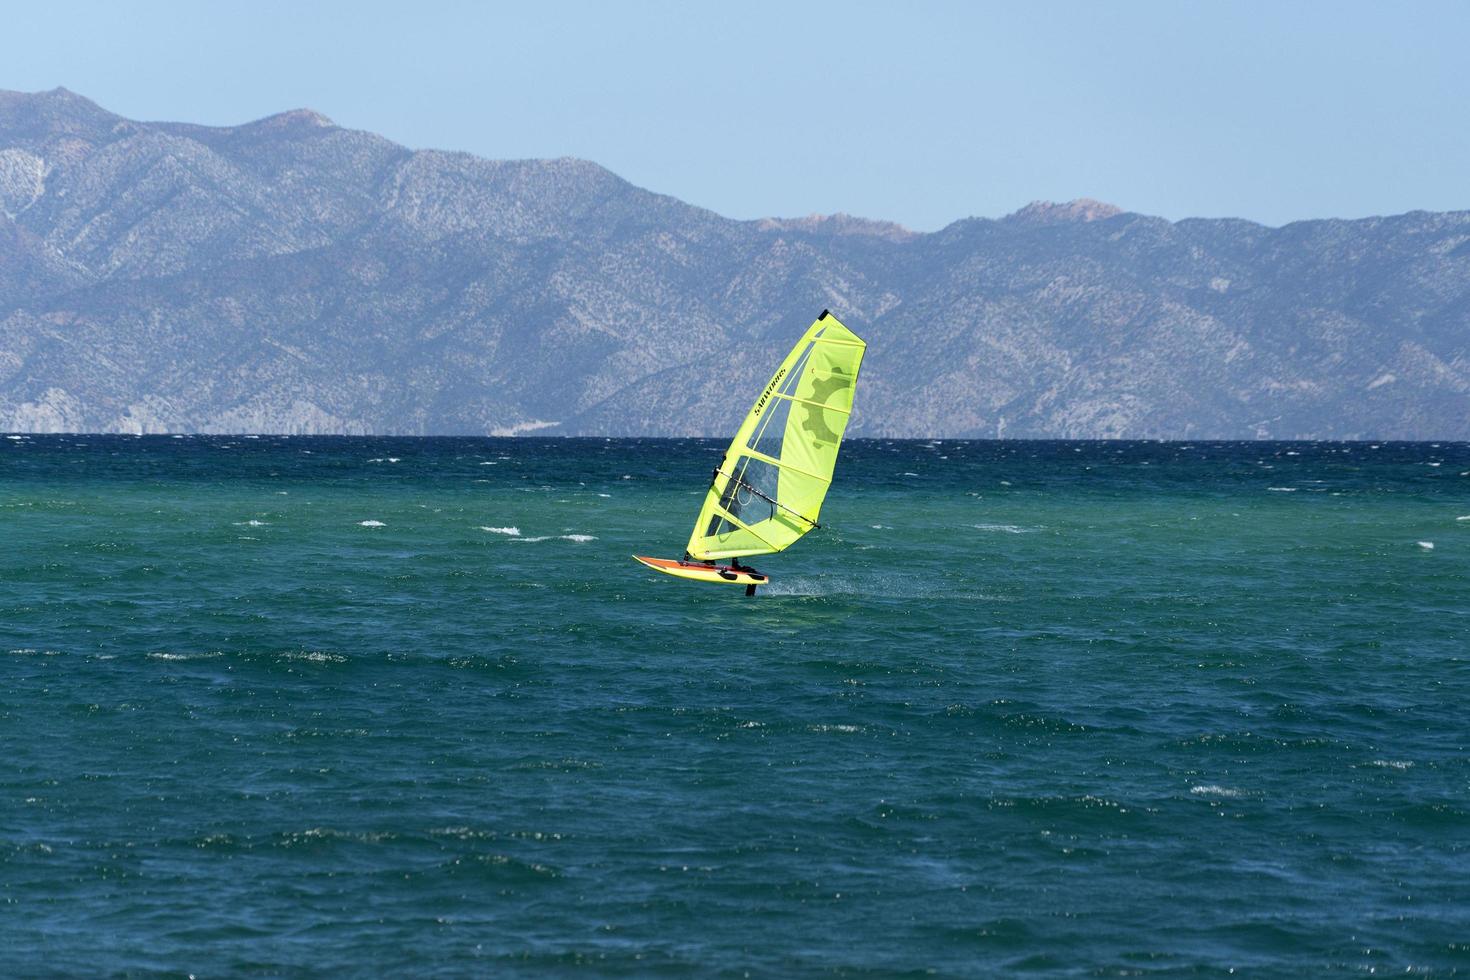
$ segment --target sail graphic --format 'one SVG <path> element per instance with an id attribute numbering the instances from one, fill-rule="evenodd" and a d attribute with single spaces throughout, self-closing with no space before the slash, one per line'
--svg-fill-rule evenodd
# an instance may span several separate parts
<path id="1" fill-rule="evenodd" d="M 856 380 L 867 344 L 825 310 L 783 361 L 741 425 L 716 470 L 687 547 L 690 557 L 704 561 L 781 552 L 815 527 L 831 480 L 841 440 L 852 410 Z"/>

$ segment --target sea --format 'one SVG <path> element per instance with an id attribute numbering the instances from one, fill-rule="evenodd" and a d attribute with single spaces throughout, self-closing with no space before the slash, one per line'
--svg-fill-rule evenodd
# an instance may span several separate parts
<path id="1" fill-rule="evenodd" d="M 680 556 L 723 443 L 711 440 L 92 436 L 0 436 L 0 974 L 7 976 L 562 976 L 827 977 L 1461 975 L 1470 973 L 1470 443 L 848 441 L 818 529 L 783 554 L 750 560 L 772 580 L 756 594 L 654 574 L 631 555 Z"/>

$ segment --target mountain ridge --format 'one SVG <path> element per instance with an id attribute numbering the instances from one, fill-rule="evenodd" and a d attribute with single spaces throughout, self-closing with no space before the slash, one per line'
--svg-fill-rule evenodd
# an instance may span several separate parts
<path id="1" fill-rule="evenodd" d="M 128 121 L 65 89 L 32 95 L 0 92 L 0 430 L 718 435 L 729 430 L 770 368 L 817 311 L 828 306 L 872 344 L 852 434 L 883 436 L 1470 438 L 1470 211 L 1308 221 L 1272 228 L 1239 219 L 1157 219 L 1093 201 L 1035 202 L 1003 218 L 963 218 L 933 233 L 843 214 L 739 221 L 636 186 L 590 160 L 491 160 L 446 150 L 413 150 L 301 108 L 230 127 Z"/>

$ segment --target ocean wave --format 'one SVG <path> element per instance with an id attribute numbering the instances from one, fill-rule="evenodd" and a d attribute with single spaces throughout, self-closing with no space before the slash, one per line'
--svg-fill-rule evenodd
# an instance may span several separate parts
<path id="1" fill-rule="evenodd" d="M 299 651 L 295 652 L 285 652 L 280 655 L 283 659 L 322 663 L 322 662 L 343 663 L 348 659 L 345 655 L 318 651 Z"/>
<path id="2" fill-rule="evenodd" d="M 379 521 L 370 519 L 359 522 L 359 526 L 372 528 L 385 527 L 386 523 Z"/>
<path id="3" fill-rule="evenodd" d="M 1030 527 L 1007 524 L 974 524 L 970 526 L 981 531 L 1009 533 L 1014 534 L 1033 533 L 1044 530 L 1044 526 L 1038 526 Z"/>
<path id="4" fill-rule="evenodd" d="M 1241 790 L 1219 786 L 1214 784 L 1191 786 L 1190 793 L 1195 795 L 1204 796 L 1232 798 L 1244 795 Z"/>
<path id="5" fill-rule="evenodd" d="M 300 831 L 286 831 L 275 835 L 276 846 L 290 848 L 326 842 L 338 842 L 376 844 L 397 841 L 401 835 L 390 831 L 348 831 L 327 827 L 313 827 Z"/>
<path id="6" fill-rule="evenodd" d="M 499 527 L 489 526 L 479 526 L 478 529 L 490 533 L 494 533 L 514 537 L 518 537 L 522 534 L 518 527 L 512 526 Z"/>

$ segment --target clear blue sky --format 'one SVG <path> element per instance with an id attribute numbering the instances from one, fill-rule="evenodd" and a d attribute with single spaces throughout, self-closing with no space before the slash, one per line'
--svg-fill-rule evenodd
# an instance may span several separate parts
<path id="1" fill-rule="evenodd" d="M 1470 3 L 898 3 L 431 2 L 251 3 L 31 3 L 4 10 L 0 87 L 32 91 L 64 85 L 127 117 L 232 124 L 302 105 L 411 146 L 459 149 L 497 158 L 575 156 L 593 159 L 638 184 L 738 218 L 844 211 L 931 230 L 968 215 L 999 216 L 1035 199 L 1093 197 L 1164 217 L 1242 216 L 1274 225 L 1301 218 L 1470 208 Z"/>

